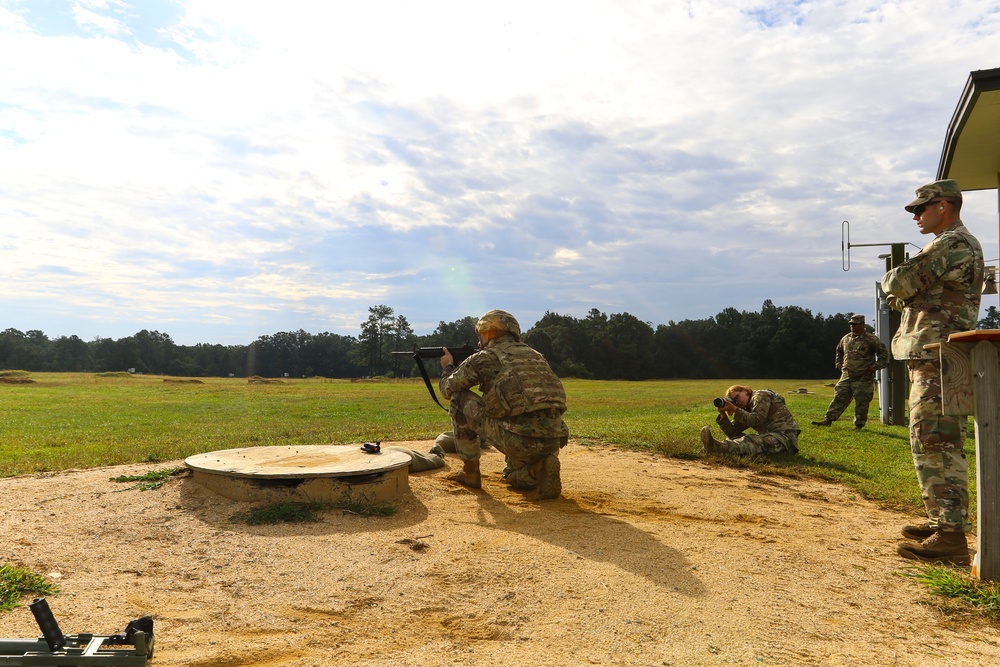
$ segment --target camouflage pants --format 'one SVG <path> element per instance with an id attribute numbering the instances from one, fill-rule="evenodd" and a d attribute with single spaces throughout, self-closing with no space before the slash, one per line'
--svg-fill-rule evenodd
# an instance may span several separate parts
<path id="1" fill-rule="evenodd" d="M 916 474 L 930 525 L 946 532 L 968 532 L 971 528 L 968 517 L 969 494 L 968 489 L 968 464 L 964 451 L 966 432 L 966 419 L 942 414 L 940 363 L 937 359 L 910 360 L 908 364 L 911 386 L 909 397 L 909 415 L 911 448 Z"/>
<path id="2" fill-rule="evenodd" d="M 869 407 L 874 395 L 874 375 L 866 375 L 860 378 L 842 377 L 835 387 L 835 395 L 826 412 L 825 419 L 831 421 L 836 421 L 846 409 L 853 398 L 855 405 L 854 426 L 860 428 L 867 423 Z"/>
<path id="3" fill-rule="evenodd" d="M 506 481 L 516 488 L 529 489 L 538 485 L 528 472 L 528 468 L 550 454 L 557 454 L 564 440 L 560 438 L 539 438 L 520 436 L 502 427 L 502 420 L 489 417 L 485 412 L 481 396 L 471 391 L 462 391 L 452 397 L 449 407 L 449 413 L 452 419 L 456 453 L 463 461 L 479 460 L 481 453 L 479 438 L 492 445 L 506 456 L 504 474 Z"/>
<path id="4" fill-rule="evenodd" d="M 438 435 L 435 441 L 435 445 L 441 447 L 442 450 L 447 453 L 457 453 L 455 433 L 452 431 L 445 431 Z M 480 447 L 483 449 L 487 449 L 491 446 L 484 438 L 480 438 Z"/>
<path id="5" fill-rule="evenodd" d="M 445 463 L 443 455 L 437 453 L 433 451 L 426 453 L 421 452 L 408 448 L 396 446 L 383 447 L 383 451 L 397 451 L 406 454 L 410 456 L 411 462 L 409 468 L 409 473 L 415 473 L 443 467 Z"/>
<path id="6" fill-rule="evenodd" d="M 771 454 L 786 452 L 793 454 L 798 453 L 797 441 L 798 431 L 793 431 L 759 434 L 745 434 L 736 438 L 727 438 L 724 442 L 727 446 L 729 452 L 742 455 Z"/>

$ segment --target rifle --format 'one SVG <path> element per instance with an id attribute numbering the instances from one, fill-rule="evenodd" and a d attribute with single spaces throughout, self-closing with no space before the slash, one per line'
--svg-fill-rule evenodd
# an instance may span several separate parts
<path id="1" fill-rule="evenodd" d="M 445 410 L 449 409 L 438 400 L 422 360 L 426 358 L 440 358 L 444 356 L 444 347 L 416 347 L 411 351 L 392 351 L 393 355 L 410 355 L 416 362 L 426 386 L 433 400 Z M 467 344 L 459 348 L 447 348 L 452 356 L 456 366 L 461 364 L 467 358 L 478 351 L 475 347 Z"/>
<path id="2" fill-rule="evenodd" d="M 36 639 L 0 639 L 0 665 L 40 665 L 53 666 L 94 667 L 117 666 L 145 667 L 147 659 L 152 658 L 154 642 L 152 617 L 146 616 L 131 621 L 122 633 L 105 636 L 83 633 L 76 635 L 64 635 L 44 598 L 36 598 L 28 605 L 43 635 Z M 107 646 L 117 646 L 128 647 L 114 649 Z"/>

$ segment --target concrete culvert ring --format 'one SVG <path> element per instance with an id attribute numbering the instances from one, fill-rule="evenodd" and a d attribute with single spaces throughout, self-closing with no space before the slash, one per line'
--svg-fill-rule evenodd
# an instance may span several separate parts
<path id="1" fill-rule="evenodd" d="M 214 451 L 188 457 L 183 463 L 192 471 L 194 481 L 222 496 L 239 501 L 266 502 L 338 502 L 346 497 L 363 498 L 370 502 L 393 501 L 409 491 L 408 478 L 409 455 L 395 451 L 386 451 L 376 454 L 365 453 L 356 445 L 300 445 L 295 446 L 265 446 Z"/>

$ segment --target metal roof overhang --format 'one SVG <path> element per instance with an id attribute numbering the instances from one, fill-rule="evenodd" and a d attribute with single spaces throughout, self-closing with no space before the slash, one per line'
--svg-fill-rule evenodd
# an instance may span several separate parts
<path id="1" fill-rule="evenodd" d="M 1000 180 L 1000 68 L 971 72 L 968 81 L 949 125 L 939 165 L 937 179 L 956 179 L 964 191 L 996 189 Z"/>

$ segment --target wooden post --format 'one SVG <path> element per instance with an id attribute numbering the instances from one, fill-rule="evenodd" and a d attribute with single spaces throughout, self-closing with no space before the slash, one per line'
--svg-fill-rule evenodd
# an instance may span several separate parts
<path id="1" fill-rule="evenodd" d="M 976 427 L 976 448 L 977 510 L 979 577 L 986 581 L 1000 581 L 1000 400 L 1000 330 L 981 330 L 952 334 L 940 349 L 942 373 L 942 409 L 944 414 L 959 416 L 974 415 Z"/>
<path id="2" fill-rule="evenodd" d="M 979 574 L 981 579 L 988 581 L 1000 581 L 1000 482 L 997 477 L 1000 471 L 1000 405 L 998 401 L 998 384 L 1000 380 L 1000 358 L 996 343 L 981 341 L 972 349 L 976 417 L 977 497 L 978 548 L 980 561 Z"/>

